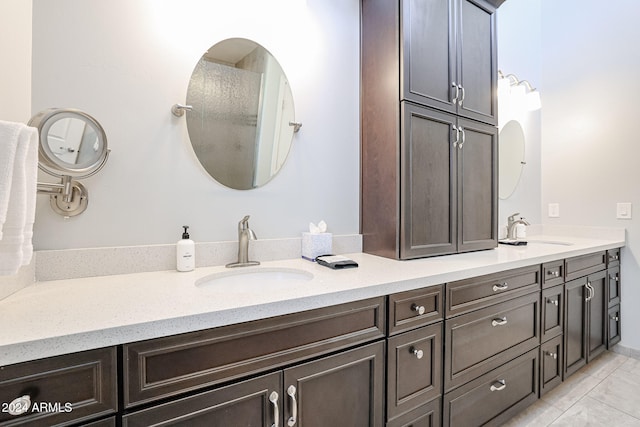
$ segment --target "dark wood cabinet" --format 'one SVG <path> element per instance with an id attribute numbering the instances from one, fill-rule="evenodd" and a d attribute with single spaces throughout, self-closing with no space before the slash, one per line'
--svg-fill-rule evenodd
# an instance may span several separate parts
<path id="1" fill-rule="evenodd" d="M 153 425 L 195 427 L 217 427 L 240 426 L 270 427 L 274 425 L 282 425 L 282 412 L 284 396 L 282 392 L 282 371 L 244 381 L 228 386 L 161 404 L 125 415 L 122 420 L 123 427 L 145 427 Z"/>
<path id="2" fill-rule="evenodd" d="M 621 306 L 617 305 L 608 309 L 608 338 L 607 348 L 610 348 L 621 340 L 620 319 L 620 307 Z"/>
<path id="3" fill-rule="evenodd" d="M 561 383 L 563 379 L 563 337 L 559 335 L 540 345 L 540 397 L 552 389 Z"/>
<path id="4" fill-rule="evenodd" d="M 441 407 L 442 401 L 440 397 L 428 403 L 423 405 L 416 409 L 390 421 L 386 425 L 386 427 L 441 427 Z"/>
<path id="5" fill-rule="evenodd" d="M 388 316 L 389 322 L 388 335 L 393 335 L 440 321 L 444 318 L 444 292 L 442 284 L 416 290 L 398 293 L 390 295 L 388 299 Z"/>
<path id="6" fill-rule="evenodd" d="M 374 427 L 384 425 L 384 342 L 378 342 L 328 357 L 288 368 L 284 370 L 284 425 L 294 425 L 299 427 L 350 426 Z"/>
<path id="7" fill-rule="evenodd" d="M 493 248 L 497 245 L 497 141 L 495 91 L 497 76 L 495 48 L 495 8 L 482 0 L 363 0 L 361 11 L 362 138 L 361 225 L 364 251 L 392 258 L 406 259 Z M 394 75 L 402 77 L 389 80 Z"/>
<path id="8" fill-rule="evenodd" d="M 609 327 L 608 312 L 608 286 L 606 270 L 605 270 L 565 283 L 565 325 L 564 329 L 565 347 L 565 377 L 570 375 L 578 369 L 603 352 L 607 346 L 607 331 Z"/>
<path id="9" fill-rule="evenodd" d="M 620 274 L 620 266 L 611 267 L 607 270 L 608 274 L 608 282 L 609 304 L 610 307 L 620 304 L 621 285 Z"/>
<path id="10" fill-rule="evenodd" d="M 542 290 L 541 315 L 542 324 L 541 329 L 541 342 L 545 342 L 563 333 L 564 317 L 564 289 L 563 284 L 555 287 Z"/>
<path id="11" fill-rule="evenodd" d="M 6 366 L 0 366 L 0 407 L 0 425 L 22 425 L 26 426 L 67 425 L 75 423 L 86 422 L 115 413 L 118 409 L 116 347 L 110 347 L 53 357 Z M 10 410 L 20 409 L 21 415 L 10 415 Z M 14 400 L 21 398 L 20 402 Z"/>
<path id="12" fill-rule="evenodd" d="M 401 99 L 491 124 L 497 124 L 497 107 L 495 94 L 497 81 L 495 9 L 491 4 L 481 0 L 400 0 L 402 38 L 401 61 Z"/>

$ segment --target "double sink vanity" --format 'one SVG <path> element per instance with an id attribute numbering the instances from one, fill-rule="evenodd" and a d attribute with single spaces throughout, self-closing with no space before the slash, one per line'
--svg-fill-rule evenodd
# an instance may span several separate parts
<path id="1" fill-rule="evenodd" d="M 623 233 L 596 237 L 537 236 L 526 246 L 503 246 L 490 250 L 402 262 L 362 253 L 348 254 L 360 267 L 335 271 L 302 259 L 264 262 L 261 266 L 234 270 L 211 266 L 187 273 L 168 271 L 38 282 L 1 301 L 0 318 L 7 327 L 0 338 L 0 425 L 91 425 L 95 426 L 202 425 L 319 426 L 495 425 L 504 422 L 619 340 L 620 249 L 625 243 Z"/>

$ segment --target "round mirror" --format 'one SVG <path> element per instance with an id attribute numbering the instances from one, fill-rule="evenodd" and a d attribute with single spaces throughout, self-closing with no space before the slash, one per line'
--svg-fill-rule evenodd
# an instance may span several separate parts
<path id="1" fill-rule="evenodd" d="M 290 149 L 294 130 L 294 111 L 293 98 L 288 80 L 278 62 L 265 48 L 247 39 L 235 38 L 221 41 L 210 48 L 199 60 L 193 72 L 189 83 L 186 102 L 191 108 L 186 116 L 188 132 L 195 154 L 206 171 L 221 184 L 234 189 L 244 190 L 260 187 L 272 179 L 284 164 Z"/>
<path id="2" fill-rule="evenodd" d="M 91 116 L 79 110 L 53 108 L 42 111 L 32 118 L 28 124 L 38 129 L 40 141 L 39 146 L 39 153 L 40 167 L 49 173 L 55 176 L 63 175 L 86 176 L 93 174 L 102 167 L 108 155 L 108 151 L 106 135 L 100 124 Z"/>
<path id="3" fill-rule="evenodd" d="M 505 199 L 511 196 L 515 190 L 520 179 L 524 163 L 525 149 L 525 141 L 524 132 L 519 122 L 512 120 L 505 124 L 499 134 L 499 199 Z"/>

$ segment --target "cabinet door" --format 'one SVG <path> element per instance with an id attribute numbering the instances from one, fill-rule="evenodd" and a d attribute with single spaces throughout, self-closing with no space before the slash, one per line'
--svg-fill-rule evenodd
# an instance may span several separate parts
<path id="1" fill-rule="evenodd" d="M 152 425 L 193 427 L 217 427 L 240 426 L 270 427 L 274 425 L 282 425 L 282 371 L 242 382 L 225 387 L 187 397 L 128 414 L 123 417 L 122 423 L 123 427 L 144 427 Z"/>
<path id="2" fill-rule="evenodd" d="M 458 148 L 458 252 L 493 248 L 497 246 L 498 207 L 497 202 L 497 138 L 498 132 L 496 127 L 468 120 L 460 119 L 458 123 L 462 136 Z"/>
<path id="3" fill-rule="evenodd" d="M 542 396 L 562 382 L 562 336 L 558 336 L 540 345 L 540 395 Z"/>
<path id="4" fill-rule="evenodd" d="M 541 342 L 544 342 L 558 335 L 562 335 L 563 329 L 564 289 L 562 285 L 551 288 L 542 290 L 542 299 L 541 308 L 542 312 L 541 317 L 542 324 L 541 331 L 542 335 Z"/>
<path id="5" fill-rule="evenodd" d="M 455 201 L 456 180 L 455 175 L 455 152 L 452 146 L 452 137 L 460 133 L 454 131 L 456 116 L 423 108 L 407 103 L 403 103 L 401 155 L 401 214 L 400 257 L 404 259 L 422 257 L 430 255 L 455 253 L 457 239 Z"/>
<path id="6" fill-rule="evenodd" d="M 587 277 L 565 283 L 565 303 L 564 352 L 564 377 L 565 379 L 581 367 L 585 365 L 587 356 L 586 335 L 585 333 L 587 309 L 586 303 L 587 291 Z"/>
<path id="7" fill-rule="evenodd" d="M 463 88 L 462 99 L 458 109 L 459 115 L 495 125 L 497 121 L 497 105 L 496 101 L 497 85 L 497 61 L 495 8 L 483 0 L 460 0 L 459 7 L 459 22 L 457 46 L 458 58 L 458 79 Z"/>
<path id="8" fill-rule="evenodd" d="M 391 420 L 440 396 L 442 392 L 442 322 L 389 338 L 388 343 L 387 378 L 387 418 Z"/>
<path id="9" fill-rule="evenodd" d="M 620 267 L 618 266 L 616 267 L 612 267 L 608 269 L 608 279 L 609 287 L 608 285 L 609 299 L 609 306 L 611 307 L 620 304 L 620 290 L 621 286 L 620 275 Z"/>
<path id="10" fill-rule="evenodd" d="M 456 90 L 460 97 L 460 89 L 455 88 L 456 74 L 455 32 L 454 15 L 454 0 L 402 0 L 401 5 L 401 27 L 403 43 L 401 51 L 401 94 L 402 100 L 407 100 L 446 111 L 456 113 L 457 107 Z"/>
<path id="11" fill-rule="evenodd" d="M 595 357 L 600 354 L 606 349 L 607 339 L 608 317 L 608 301 L 607 290 L 608 286 L 607 282 L 606 271 L 602 271 L 588 276 L 588 283 L 592 290 L 588 303 L 588 334 L 587 341 L 588 345 L 587 362 L 589 362 Z"/>
<path id="12" fill-rule="evenodd" d="M 610 308 L 608 312 L 608 320 L 609 324 L 608 337 L 608 344 L 607 348 L 610 348 L 621 340 L 620 317 L 620 306 L 615 306 Z"/>
<path id="13" fill-rule="evenodd" d="M 382 426 L 384 422 L 383 418 L 384 380 L 384 343 L 382 341 L 290 368 L 284 371 L 285 410 L 284 425 L 293 425 L 297 427 L 356 426 Z"/>

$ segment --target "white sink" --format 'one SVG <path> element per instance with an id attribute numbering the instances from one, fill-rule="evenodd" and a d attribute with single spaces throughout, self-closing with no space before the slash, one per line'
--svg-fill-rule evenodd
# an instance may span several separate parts
<path id="1" fill-rule="evenodd" d="M 291 268 L 269 268 L 255 267 L 251 268 L 243 267 L 236 269 L 213 274 L 199 279 L 194 283 L 196 287 L 209 290 L 232 292 L 252 292 L 265 290 L 265 287 L 271 290 L 285 289 L 294 286 L 302 285 L 313 279 L 314 275 L 308 271 Z"/>

